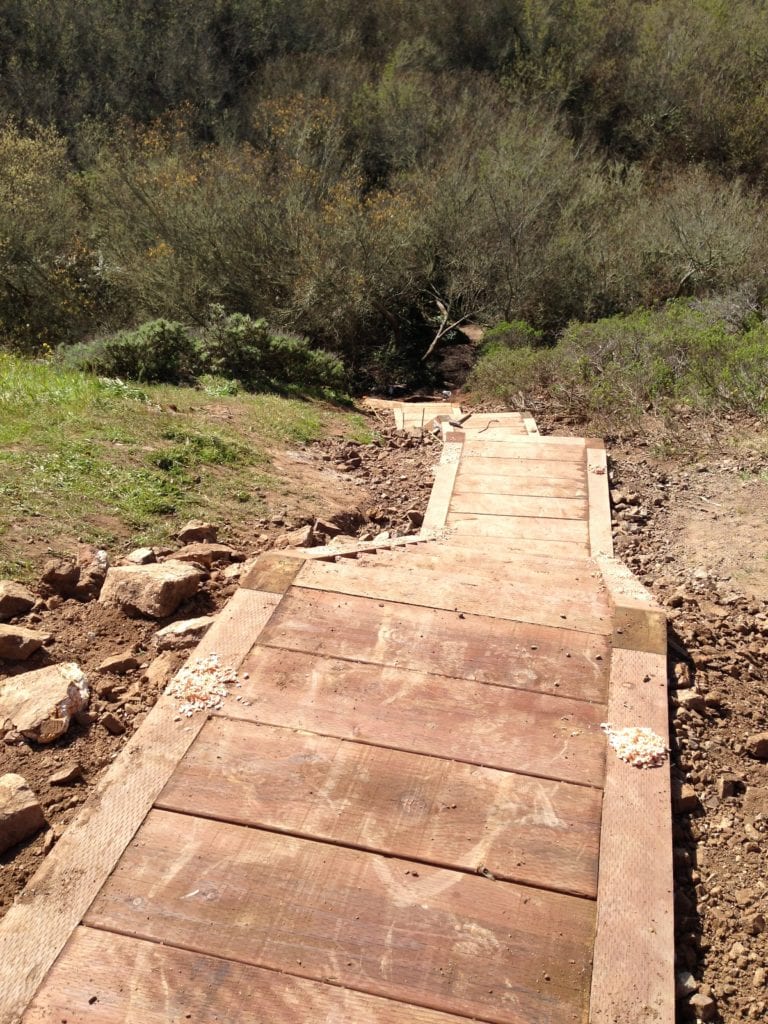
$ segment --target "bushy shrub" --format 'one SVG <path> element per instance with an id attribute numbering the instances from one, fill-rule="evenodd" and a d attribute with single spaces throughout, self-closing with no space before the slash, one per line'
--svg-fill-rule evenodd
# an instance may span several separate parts
<path id="1" fill-rule="evenodd" d="M 205 373 L 238 380 L 247 386 L 255 386 L 265 383 L 267 379 L 265 358 L 270 346 L 270 339 L 266 321 L 238 313 L 227 315 L 219 304 L 211 308 L 209 320 L 197 341 L 197 364 Z"/>
<path id="2" fill-rule="evenodd" d="M 491 348 L 498 347 L 514 348 L 533 347 L 541 344 L 543 336 L 542 332 L 535 329 L 523 320 L 515 320 L 511 322 L 505 321 L 499 322 L 485 332 L 483 336 L 483 351 L 488 352 Z"/>
<path id="3" fill-rule="evenodd" d="M 149 382 L 176 382 L 191 379 L 195 363 L 195 350 L 190 334 L 182 324 L 161 319 L 146 323 L 132 331 L 127 331 L 61 350 L 61 357 L 65 365 L 106 377 Z"/>

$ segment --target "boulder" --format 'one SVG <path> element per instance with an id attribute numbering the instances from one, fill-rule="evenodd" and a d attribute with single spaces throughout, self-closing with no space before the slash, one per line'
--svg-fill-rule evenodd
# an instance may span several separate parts
<path id="1" fill-rule="evenodd" d="M 173 553 L 170 557 L 171 560 L 195 563 L 210 568 L 213 564 L 226 563 L 234 561 L 242 561 L 244 556 L 228 545 L 213 543 L 201 542 L 189 544 Z"/>
<path id="2" fill-rule="evenodd" d="M 45 563 L 40 580 L 40 590 L 47 594 L 56 594 L 70 597 L 79 577 L 79 569 L 74 559 L 52 559 Z"/>
<path id="3" fill-rule="evenodd" d="M 134 549 L 122 560 L 127 564 L 136 564 L 141 565 L 155 563 L 157 559 L 155 552 L 152 548 L 148 547 Z"/>
<path id="4" fill-rule="evenodd" d="M 25 661 L 45 643 L 51 640 L 51 634 L 45 633 L 14 625 L 0 624 L 0 659 Z"/>
<path id="5" fill-rule="evenodd" d="M 188 544 L 198 542 L 209 542 L 216 543 L 218 536 L 217 527 L 212 524 L 197 520 L 191 520 L 182 528 L 177 535 L 178 539 L 184 544 Z"/>
<path id="6" fill-rule="evenodd" d="M 46 823 L 42 808 L 36 796 L 23 777 L 13 773 L 0 775 L 0 854 L 38 832 Z"/>
<path id="7" fill-rule="evenodd" d="M 182 602 L 196 593 L 205 575 L 201 570 L 192 565 L 175 560 L 158 564 L 117 566 L 109 570 L 99 599 L 101 603 L 118 606 L 129 614 L 159 619 L 173 614 Z"/>
<path id="8" fill-rule="evenodd" d="M 746 741 L 746 749 L 750 756 L 762 761 L 768 761 L 768 732 L 762 732 L 748 737 Z"/>
<path id="9" fill-rule="evenodd" d="M 211 616 L 203 616 L 197 618 L 175 622 L 161 629 L 155 634 L 158 650 L 162 651 L 187 647 L 196 644 L 214 622 L 215 618 Z"/>
<path id="10" fill-rule="evenodd" d="M 26 614 L 34 606 L 36 598 L 27 588 L 15 582 L 6 580 L 0 580 L 0 621 L 6 621 L 16 616 Z"/>
<path id="11" fill-rule="evenodd" d="M 51 743 L 67 731 L 72 717 L 85 709 L 89 699 L 89 691 L 86 678 L 77 664 L 69 662 L 46 667 L 36 671 L 24 673 L 7 680 L 0 688 L 0 724 L 8 723 L 25 738 L 41 743 Z"/>
<path id="12" fill-rule="evenodd" d="M 314 545 L 315 541 L 314 531 L 311 525 L 306 525 L 298 529 L 280 535 L 275 539 L 274 547 L 280 549 L 290 547 L 310 547 Z"/>

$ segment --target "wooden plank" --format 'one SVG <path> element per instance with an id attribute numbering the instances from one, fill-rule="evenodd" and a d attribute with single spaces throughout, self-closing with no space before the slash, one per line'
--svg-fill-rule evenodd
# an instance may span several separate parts
<path id="1" fill-rule="evenodd" d="M 543 497 L 491 492 L 482 493 L 454 493 L 450 503 L 450 511 L 454 513 L 467 513 L 489 515 L 522 516 L 552 519 L 565 519 L 586 520 L 588 511 L 586 499 L 575 497 Z"/>
<path id="2" fill-rule="evenodd" d="M 525 516 L 479 515 L 468 513 L 449 511 L 446 524 L 459 534 L 472 533 L 481 536 L 492 536 L 516 539 L 546 540 L 579 544 L 588 554 L 588 526 L 587 521 L 542 519 Z"/>
<path id="3" fill-rule="evenodd" d="M 612 606 L 613 629 L 612 646 L 616 649 L 640 650 L 666 655 L 667 645 L 667 623 L 666 614 L 650 593 L 623 563 L 614 558 L 599 556 L 595 559 L 605 579 L 607 593 Z"/>
<path id="4" fill-rule="evenodd" d="M 594 583 L 576 587 L 565 599 L 558 593 L 516 582 L 505 573 L 494 571 L 495 585 L 486 576 L 463 573 L 460 578 L 449 575 L 440 569 L 433 571 L 417 565 L 409 568 L 407 559 L 395 566 L 376 567 L 356 562 L 331 563 L 318 561 L 306 563 L 296 580 L 296 586 L 355 596 L 372 598 L 497 618 L 571 628 L 575 630 L 608 635 L 614 630 L 604 593 Z"/>
<path id="5" fill-rule="evenodd" d="M 401 431 L 404 430 L 404 417 L 402 403 L 399 403 L 394 406 L 392 410 L 395 422 L 396 429 Z"/>
<path id="6" fill-rule="evenodd" d="M 484 575 L 488 568 L 515 582 L 528 582 L 532 585 L 549 584 L 548 590 L 561 585 L 568 589 L 589 587 L 593 590 L 604 590 L 603 575 L 596 562 L 588 558 L 570 559 L 527 554 L 495 545 L 483 553 L 482 559 L 478 558 L 477 549 L 441 539 L 439 543 L 428 543 L 403 549 L 390 548 L 362 553 L 361 564 L 373 564 L 409 566 L 421 565 L 435 569 L 442 568 L 446 571 Z"/>
<path id="7" fill-rule="evenodd" d="M 494 457 L 494 455 L 472 454 L 467 451 L 465 444 L 460 471 L 485 475 L 524 476 L 529 479 L 555 480 L 559 482 L 574 481 L 586 487 L 586 466 L 580 462 L 575 462 L 548 460 L 537 461 L 532 459 L 526 460 Z"/>
<path id="8" fill-rule="evenodd" d="M 188 1021 L 212 1024 L 352 1024 L 466 1024 L 466 1018 L 445 1014 L 261 968 L 82 926 L 75 933 L 24 1017 L 24 1024 L 166 1024 L 181 1024 Z"/>
<path id="9" fill-rule="evenodd" d="M 209 722 L 155 803 L 162 808 L 317 839 L 475 873 L 482 865 L 496 877 L 591 898 L 596 895 L 600 808 L 600 791 L 280 728 L 220 719 Z"/>
<path id="10" fill-rule="evenodd" d="M 673 881 L 669 764 L 643 771 L 622 763 L 610 749 L 606 769 L 598 898 L 598 915 L 590 1014 L 591 1024 L 635 1024 L 639 1021 L 673 1024 L 675 1017 Z M 615 650 L 613 655 L 608 720 L 616 727 L 644 725 L 668 742 L 667 682 L 666 657 L 660 653 Z"/>
<path id="11" fill-rule="evenodd" d="M 422 534 L 442 529 L 445 523 L 463 446 L 463 439 L 463 435 L 458 435 L 462 440 L 446 442 L 442 450 L 440 461 L 435 472 L 435 478 L 421 528 Z"/>
<path id="12" fill-rule="evenodd" d="M 495 442 L 511 440 L 517 437 L 527 437 L 528 434 L 524 426 L 496 425 L 490 424 L 484 427 L 475 427 L 468 423 L 463 425 L 464 430 L 468 439 Z"/>
<path id="13" fill-rule="evenodd" d="M 494 550 L 502 549 L 508 552 L 519 552 L 531 557 L 558 558 L 573 560 L 586 559 L 589 555 L 588 544 L 564 541 L 505 536 L 501 533 L 493 534 L 493 527 L 481 524 L 484 532 L 472 531 L 473 521 L 466 523 L 453 524 L 445 535 L 449 542 L 457 541 L 464 547 L 473 547 L 482 552 L 492 545 Z"/>
<path id="14" fill-rule="evenodd" d="M 241 580 L 241 588 L 277 594 L 283 594 L 288 588 L 299 571 L 303 563 L 301 557 L 295 554 L 282 554 L 278 552 L 270 552 L 259 556 L 251 569 Z"/>
<path id="15" fill-rule="evenodd" d="M 589 524 L 590 550 L 592 555 L 602 554 L 612 556 L 614 551 L 613 545 L 608 473 L 606 452 L 602 441 L 587 440 L 587 471 L 589 502 Z"/>
<path id="16" fill-rule="evenodd" d="M 606 637 L 471 615 L 460 618 L 453 612 L 309 590 L 294 589 L 289 592 L 260 637 L 263 644 L 315 655 L 331 655 L 348 660 L 436 674 L 597 702 L 607 700 L 607 676 L 610 648 Z"/>
<path id="17" fill-rule="evenodd" d="M 163 695 L 99 781 L 91 795 L 0 924 L 0 1023 L 5 1024 L 18 1018 L 134 834 L 154 800 L 204 723 L 203 716 L 178 721 L 178 701 Z M 253 591 L 237 591 L 194 653 L 193 658 L 218 653 L 223 663 L 238 666 L 279 602 L 279 596 Z"/>
<path id="18" fill-rule="evenodd" d="M 469 494 L 473 493 L 527 495 L 538 497 L 587 498 L 587 485 L 580 480 L 564 480 L 557 478 L 532 477 L 519 473 L 515 475 L 506 474 L 478 473 L 468 470 L 463 462 L 459 467 L 454 488 L 454 494 Z"/>
<path id="19" fill-rule="evenodd" d="M 442 676 L 313 656 L 258 646 L 250 654 L 245 664 L 250 676 L 239 692 L 251 702 L 248 706 L 229 700 L 225 709 L 228 716 L 361 741 L 396 749 L 586 785 L 601 786 L 604 760 L 604 740 L 598 724 L 604 720 L 605 708 L 599 705 L 526 691 L 446 678 Z"/>
<path id="20" fill-rule="evenodd" d="M 594 914 L 594 902 L 424 866 L 404 861 L 164 811 L 153 811 L 87 915 L 86 924 L 338 985 L 379 996 L 505 1024 L 520 1024 L 531 1021 L 566 1024 L 583 1015 Z M 184 854 L 179 858 L 178 836 L 185 835 Z"/>
<path id="21" fill-rule="evenodd" d="M 471 457 L 498 458 L 516 461 L 522 460 L 563 462 L 583 465 L 585 460 L 585 444 L 583 440 L 571 439 L 554 439 L 542 437 L 529 437 L 511 438 L 505 441 L 486 442 L 481 438 L 468 437 L 465 445 L 466 455 Z"/>
<path id="22" fill-rule="evenodd" d="M 523 421 L 527 431 L 531 435 L 539 435 L 539 430 L 535 420 L 531 414 L 524 412 L 522 415 Z"/>

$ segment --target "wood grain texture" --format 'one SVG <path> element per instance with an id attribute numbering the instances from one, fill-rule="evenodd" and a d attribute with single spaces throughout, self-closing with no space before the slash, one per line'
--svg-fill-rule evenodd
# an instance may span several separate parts
<path id="1" fill-rule="evenodd" d="M 441 529 L 445 523 L 463 445 L 463 441 L 450 441 L 444 445 L 440 461 L 435 472 L 435 477 L 423 521 L 421 530 L 422 534 L 427 532 Z"/>
<path id="2" fill-rule="evenodd" d="M 177 701 L 163 695 L 100 780 L 93 793 L 0 923 L 0 1022 L 16 1021 L 134 834 L 154 800 L 204 723 L 202 716 L 178 722 Z M 191 657 L 218 653 L 223 663 L 238 666 L 280 600 L 278 596 L 251 591 L 237 591 Z"/>
<path id="3" fill-rule="evenodd" d="M 452 612 L 296 588 L 289 591 L 260 638 L 263 644 L 316 655 L 328 655 L 350 660 L 530 690 L 595 702 L 607 700 L 607 677 L 610 649 L 607 637 L 469 615 L 462 618 Z"/>
<path id="4" fill-rule="evenodd" d="M 300 1024 L 466 1024 L 466 1018 L 449 1015 L 249 965 L 81 926 L 75 932 L 23 1019 L 26 1024 L 178 1024 Z"/>
<path id="5" fill-rule="evenodd" d="M 456 543 L 463 547 L 473 547 L 480 552 L 502 550 L 510 553 L 515 552 L 523 554 L 527 557 L 541 557 L 549 559 L 565 559 L 583 562 L 589 555 L 588 544 L 564 541 L 504 536 L 503 530 L 481 523 L 472 533 L 473 525 L 477 520 L 472 520 L 468 524 L 460 522 L 447 527 L 444 534 L 446 542 L 450 544 Z"/>
<path id="6" fill-rule="evenodd" d="M 449 511 L 445 524 L 457 535 L 473 534 L 477 536 L 490 536 L 513 539 L 542 540 L 548 542 L 578 544 L 585 554 L 589 555 L 589 542 L 588 525 L 586 521 L 570 520 L 545 519 L 523 516 L 501 515 L 486 515 Z"/>
<path id="7" fill-rule="evenodd" d="M 595 560 L 603 575 L 606 585 L 606 591 L 612 606 L 613 629 L 612 646 L 616 649 L 637 650 L 665 654 L 667 649 L 667 623 L 666 614 L 650 593 L 621 561 L 607 556 L 598 556 Z"/>
<path id="8" fill-rule="evenodd" d="M 442 568 L 447 573 L 486 575 L 490 571 L 502 578 L 552 591 L 562 586 L 568 591 L 591 588 L 596 591 L 606 591 L 602 573 L 596 562 L 587 558 L 569 559 L 532 555 L 496 544 L 488 543 L 480 559 L 476 548 L 463 546 L 450 538 L 437 543 L 425 543 L 417 546 L 411 545 L 407 552 L 392 548 L 362 553 L 361 564 L 394 564 L 404 566 L 420 565 L 435 569 Z"/>
<path id="9" fill-rule="evenodd" d="M 250 676 L 239 692 L 251 702 L 249 706 L 228 701 L 224 712 L 230 716 L 376 744 L 387 747 L 585 785 L 601 786 L 604 766 L 604 739 L 598 725 L 604 718 L 605 706 L 557 697 L 380 666 L 368 665 L 256 646 L 244 664 Z"/>
<path id="10" fill-rule="evenodd" d="M 587 445 L 587 474 L 589 498 L 589 525 L 590 551 L 593 556 L 600 554 L 613 556 L 612 526 L 607 459 L 605 448 L 602 441 L 588 440 Z"/>
<path id="11" fill-rule="evenodd" d="M 670 782 L 668 762 L 658 768 L 641 770 L 623 763 L 610 748 L 607 757 L 600 860 L 597 925 L 590 1016 L 591 1024 L 634 1024 L 638 1021 L 672 1024 L 675 1019 L 673 890 Z M 668 742 L 667 677 L 665 654 L 615 650 L 612 658 L 608 719 L 614 727 L 647 726 Z"/>
<path id="12" fill-rule="evenodd" d="M 462 512 L 487 515 L 518 516 L 528 516 L 550 519 L 570 519 L 583 520 L 587 518 L 588 507 L 586 499 L 575 497 L 548 497 L 489 492 L 484 493 L 480 492 L 469 493 L 463 491 L 453 494 L 449 507 L 452 513 Z"/>
<path id="13" fill-rule="evenodd" d="M 585 444 L 583 440 L 575 439 L 554 439 L 542 437 L 522 437 L 499 441 L 485 441 L 481 435 L 475 438 L 468 436 L 465 445 L 465 454 L 470 457 L 497 458 L 518 461 L 527 461 L 569 463 L 583 467 L 585 463 Z"/>
<path id="14" fill-rule="evenodd" d="M 484 442 L 502 442 L 518 438 L 526 438 L 528 433 L 522 424 L 518 427 L 507 424 L 496 424 L 490 423 L 485 426 L 472 425 L 471 421 L 464 424 L 462 428 L 465 432 L 468 440 L 476 438 Z"/>
<path id="15" fill-rule="evenodd" d="M 595 898 L 601 794 L 594 790 L 287 729 L 217 718 L 207 725 L 156 801 L 157 807 L 322 840 L 475 873 L 481 865 L 500 878 L 534 886 Z"/>
<path id="16" fill-rule="evenodd" d="M 529 479 L 555 480 L 565 482 L 571 481 L 586 487 L 586 464 L 582 461 L 522 460 L 518 458 L 501 458 L 491 452 L 488 456 L 484 456 L 481 450 L 474 454 L 467 451 L 465 446 L 459 471 L 461 473 L 515 477 L 524 476 Z"/>
<path id="17" fill-rule="evenodd" d="M 587 486 L 579 479 L 571 480 L 554 477 L 533 477 L 521 472 L 513 474 L 494 474 L 490 472 L 479 473 L 468 470 L 463 462 L 459 466 L 454 487 L 454 494 L 477 494 L 514 495 L 538 497 L 573 498 L 585 499 L 587 495 Z M 483 469 L 490 469 L 494 467 L 486 465 Z"/>
<path id="18" fill-rule="evenodd" d="M 600 586 L 586 584 L 574 587 L 570 593 L 548 592 L 525 581 L 517 582 L 506 574 L 496 572 L 493 579 L 464 572 L 459 577 L 446 574 L 442 568 L 430 569 L 414 564 L 411 568 L 406 560 L 396 565 L 376 566 L 355 562 L 330 563 L 324 562 L 307 562 L 296 580 L 296 585 L 304 588 L 397 602 L 484 616 L 553 626 L 606 635 L 613 632 L 608 603 Z"/>
<path id="19" fill-rule="evenodd" d="M 303 561 L 301 555 L 275 552 L 270 552 L 259 556 L 253 566 L 240 581 L 241 588 L 277 594 L 282 594 L 288 589 L 301 568 Z"/>
<path id="20" fill-rule="evenodd" d="M 85 918 L 88 925 L 326 982 L 374 995 L 504 1024 L 567 1024 L 583 1016 L 594 915 L 594 902 L 430 867 L 327 845 L 262 831 L 156 810 L 150 815 Z M 178 857 L 179 837 L 184 836 L 184 856 Z"/>

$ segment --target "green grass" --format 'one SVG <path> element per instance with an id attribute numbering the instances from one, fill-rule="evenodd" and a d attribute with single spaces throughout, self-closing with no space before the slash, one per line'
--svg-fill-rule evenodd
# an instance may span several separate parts
<path id="1" fill-rule="evenodd" d="M 251 518 L 267 513 L 270 495 L 284 487 L 272 472 L 269 450 L 315 440 L 332 431 L 359 439 L 365 432 L 365 419 L 326 405 L 272 395 L 225 394 L 219 389 L 195 389 L 166 386 L 136 387 L 0 353 L 0 573 L 27 579 L 35 567 L 24 546 L 31 542 L 56 550 L 58 538 L 80 539 L 110 546 L 165 542 L 183 520 L 197 515 L 231 523 L 244 516 Z"/>

